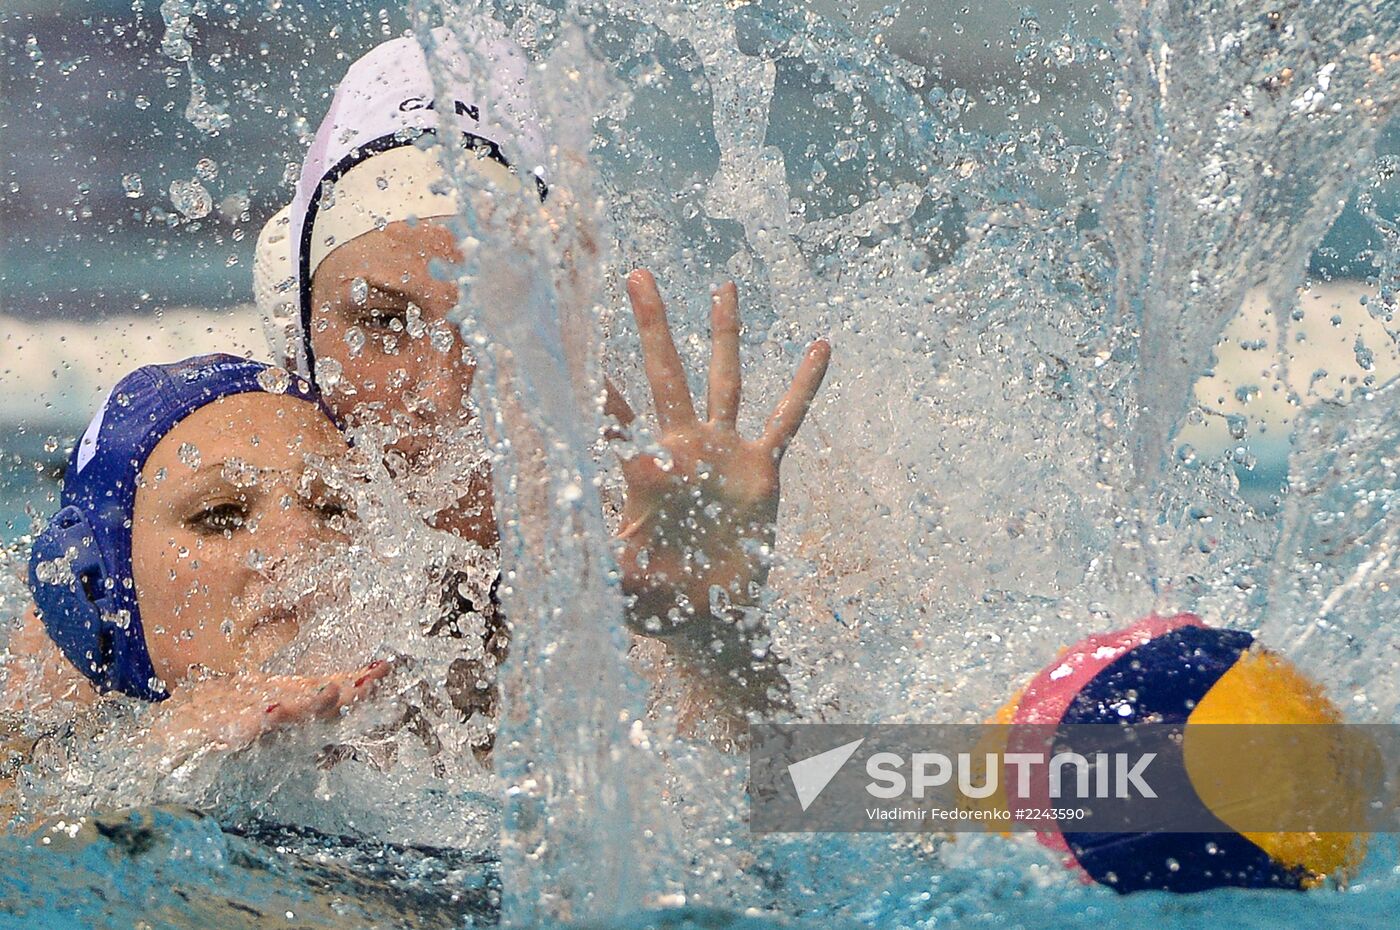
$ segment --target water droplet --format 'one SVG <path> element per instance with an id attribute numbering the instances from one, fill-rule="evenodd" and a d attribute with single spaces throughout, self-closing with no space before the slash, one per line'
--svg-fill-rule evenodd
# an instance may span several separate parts
<path id="1" fill-rule="evenodd" d="M 346 332 L 343 338 L 346 345 L 349 348 L 352 358 L 358 357 L 363 350 L 366 342 L 366 336 L 362 329 L 353 325 Z"/>
<path id="2" fill-rule="evenodd" d="M 1364 342 L 1362 336 L 1358 333 L 1353 348 L 1354 356 L 1358 366 L 1365 371 L 1370 371 L 1374 369 L 1375 365 L 1374 352 L 1367 347 Z"/>
<path id="3" fill-rule="evenodd" d="M 47 584 L 66 584 L 73 580 L 71 565 L 72 558 L 76 556 L 76 550 L 70 550 L 69 554 L 54 560 L 42 561 L 35 565 L 35 576 L 40 583 Z"/>
<path id="4" fill-rule="evenodd" d="M 211 102 L 207 98 L 203 81 L 194 77 L 191 82 L 191 98 L 185 110 L 185 117 L 194 126 L 209 135 L 216 135 L 231 125 L 231 118 L 221 105 Z"/>
<path id="5" fill-rule="evenodd" d="M 139 175 L 135 173 L 132 173 L 122 176 L 122 187 L 126 197 L 134 199 L 140 197 L 143 192 L 143 186 L 142 181 Z"/>
<path id="6" fill-rule="evenodd" d="M 356 277 L 351 284 L 350 292 L 352 299 L 356 305 L 362 305 L 366 302 L 368 295 L 368 286 L 367 282 L 364 278 Z"/>
<path id="7" fill-rule="evenodd" d="M 201 460 L 200 452 L 197 446 L 189 443 L 183 443 L 178 447 L 177 456 L 180 461 L 192 469 L 196 469 L 200 466 Z"/>
<path id="8" fill-rule="evenodd" d="M 343 377 L 343 367 L 340 362 L 332 358 L 317 358 L 316 363 L 316 374 L 318 383 L 327 391 L 332 390 L 340 383 Z"/>
<path id="9" fill-rule="evenodd" d="M 400 325 L 410 338 L 420 338 L 426 333 L 427 328 L 422 319 L 422 309 L 410 301 L 406 311 L 406 322 Z M 393 325 L 399 322 L 395 319 L 391 323 L 391 328 L 397 330 L 401 327 Z"/>
<path id="10" fill-rule="evenodd" d="M 199 219 L 208 215 L 212 208 L 212 197 L 206 188 L 195 180 L 176 180 L 171 183 L 169 190 L 171 202 L 179 212 L 189 219 Z"/>
<path id="11" fill-rule="evenodd" d="M 274 366 L 264 369 L 257 374 L 256 379 L 260 387 L 268 393 L 277 394 L 286 393 L 291 383 L 291 376 L 284 368 Z"/>
<path id="12" fill-rule="evenodd" d="M 219 213 L 228 221 L 237 221 L 245 218 L 249 211 L 251 202 L 249 193 L 245 190 L 230 194 L 221 200 L 218 206 Z M 241 235 L 242 229 L 236 229 L 233 234 L 236 238 Z"/>
<path id="13" fill-rule="evenodd" d="M 448 327 L 444 325 L 433 326 L 430 337 L 430 342 L 432 346 L 436 351 L 444 353 L 449 352 L 454 343 L 454 335 L 452 330 Z"/>
<path id="14" fill-rule="evenodd" d="M 198 178 L 207 181 L 213 181 L 218 175 L 219 168 L 217 162 L 210 158 L 205 157 L 198 160 L 195 166 L 195 171 Z"/>

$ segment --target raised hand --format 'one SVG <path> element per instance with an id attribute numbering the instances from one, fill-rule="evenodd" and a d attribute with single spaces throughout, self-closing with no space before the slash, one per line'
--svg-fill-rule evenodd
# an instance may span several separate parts
<path id="1" fill-rule="evenodd" d="M 712 351 L 704 420 L 697 414 L 654 277 L 643 269 L 628 277 L 628 293 L 640 333 L 646 375 L 654 397 L 660 441 L 670 461 L 644 454 L 623 461 L 626 496 L 622 517 L 620 564 L 624 593 L 635 599 L 628 614 L 637 632 L 681 642 L 726 665 L 744 661 L 742 632 L 717 604 L 742 606 L 754 603 L 771 566 L 780 491 L 779 470 L 782 456 L 797 432 L 823 380 L 830 357 L 830 345 L 818 339 L 807 350 L 787 392 L 773 410 L 760 437 L 742 438 L 735 428 L 741 400 L 738 299 L 732 281 L 713 293 L 711 316 Z M 606 409 L 625 426 L 635 417 L 623 398 L 610 388 Z"/>

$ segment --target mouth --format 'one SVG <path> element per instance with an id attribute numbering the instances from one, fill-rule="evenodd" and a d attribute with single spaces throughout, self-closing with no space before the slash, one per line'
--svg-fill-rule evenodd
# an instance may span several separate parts
<path id="1" fill-rule="evenodd" d="M 299 619 L 297 609 L 292 605 L 281 605 L 263 611 L 256 617 L 249 633 L 255 632 L 264 627 L 299 626 Z"/>

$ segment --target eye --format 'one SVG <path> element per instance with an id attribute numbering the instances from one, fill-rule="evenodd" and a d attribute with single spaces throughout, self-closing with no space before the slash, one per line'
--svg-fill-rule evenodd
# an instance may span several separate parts
<path id="1" fill-rule="evenodd" d="M 353 506 L 349 500 L 334 492 L 322 491 L 303 498 L 309 510 L 323 521 L 330 524 L 334 527 L 340 528 L 346 520 L 354 518 Z"/>
<path id="2" fill-rule="evenodd" d="M 376 333 L 395 333 L 404 331 L 406 317 L 405 312 L 399 309 L 370 307 L 366 309 L 359 321 L 360 325 L 367 330 Z"/>
<path id="3" fill-rule="evenodd" d="M 322 519 L 329 521 L 347 518 L 351 515 L 349 509 L 343 501 L 336 499 L 320 499 L 313 502 L 313 509 Z"/>
<path id="4" fill-rule="evenodd" d="M 186 525 L 199 531 L 211 534 L 228 534 L 245 526 L 248 516 L 248 511 L 245 505 L 239 502 L 222 502 L 206 505 L 186 519 Z"/>

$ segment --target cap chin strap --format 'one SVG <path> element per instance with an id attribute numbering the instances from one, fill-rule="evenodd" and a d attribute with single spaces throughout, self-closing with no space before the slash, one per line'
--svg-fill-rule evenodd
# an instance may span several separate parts
<path id="1" fill-rule="evenodd" d="M 169 694 L 158 684 L 137 616 L 123 617 L 116 597 L 117 580 L 99 543 L 97 535 L 81 508 L 70 505 L 57 512 L 33 543 L 29 566 L 29 581 L 40 617 L 49 635 L 71 663 L 87 677 L 100 692 L 115 690 L 148 701 L 161 701 Z"/>

